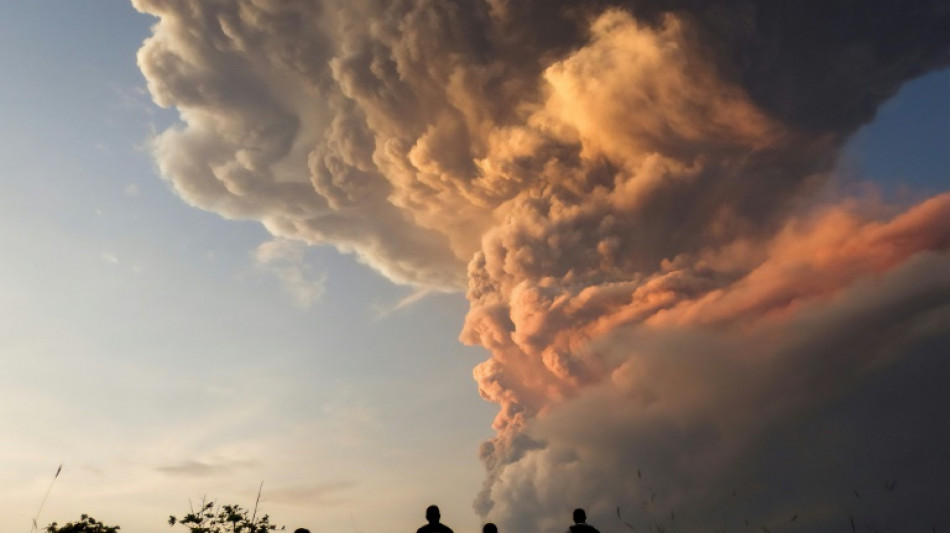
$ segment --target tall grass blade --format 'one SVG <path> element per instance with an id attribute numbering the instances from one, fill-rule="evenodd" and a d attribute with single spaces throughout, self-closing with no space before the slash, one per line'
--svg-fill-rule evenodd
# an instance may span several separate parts
<path id="1" fill-rule="evenodd" d="M 39 530 L 38 525 L 38 520 L 47 500 L 53 486 L 56 480 L 59 476 L 63 468 L 63 464 L 60 464 L 57 469 L 35 515 L 32 520 L 32 526 L 30 532 L 32 533 Z"/>
<path id="2" fill-rule="evenodd" d="M 263 479 L 259 485 L 259 489 L 255 503 L 252 515 L 252 523 L 256 523 L 256 515 L 261 497 L 263 483 Z"/>

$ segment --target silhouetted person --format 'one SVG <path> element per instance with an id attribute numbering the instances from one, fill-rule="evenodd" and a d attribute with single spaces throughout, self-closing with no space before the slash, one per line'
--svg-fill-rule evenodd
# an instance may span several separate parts
<path id="1" fill-rule="evenodd" d="M 596 528 L 586 523 L 586 514 L 584 510 L 580 508 L 578 508 L 573 511 L 573 519 L 575 523 L 569 527 L 568 533 L 600 533 Z"/>
<path id="2" fill-rule="evenodd" d="M 440 522 L 440 513 L 439 508 L 435 505 L 431 505 L 426 510 L 426 518 L 428 523 L 417 530 L 417 533 L 454 533 L 451 529 Z"/>
<path id="3" fill-rule="evenodd" d="M 498 531 L 496 525 L 492 523 L 488 523 L 484 524 L 482 532 L 485 533 L 498 533 Z"/>
<path id="4" fill-rule="evenodd" d="M 299 528 L 295 530 L 294 533 L 310 533 L 310 531 L 308 529 L 304 528 Z"/>

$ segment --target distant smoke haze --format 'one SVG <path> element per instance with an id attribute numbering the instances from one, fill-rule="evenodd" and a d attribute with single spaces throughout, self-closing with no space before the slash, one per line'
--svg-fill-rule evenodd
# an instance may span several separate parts
<path id="1" fill-rule="evenodd" d="M 853 484 L 882 484 L 885 475 L 907 477 L 890 507 L 876 510 L 880 523 L 922 524 L 949 519 L 937 481 L 950 472 L 947 395 L 933 384 L 950 377 L 950 194 L 942 193 L 913 206 L 890 206 L 856 198 L 816 201 L 846 139 L 909 79 L 950 63 L 950 12 L 941 2 L 563 1 L 198 1 L 134 0 L 135 7 L 160 18 L 137 58 L 156 103 L 179 111 L 182 122 L 157 136 L 153 150 L 162 174 L 187 203 L 228 217 L 259 220 L 277 238 L 338 247 L 397 282 L 427 290 L 466 291 L 471 306 L 460 337 L 491 352 L 474 371 L 481 396 L 499 405 L 495 437 L 481 447 L 488 474 L 475 509 L 507 531 L 542 531 L 563 527 L 573 506 L 582 506 L 607 530 L 644 514 L 643 499 L 662 516 L 677 508 L 681 526 L 722 526 L 731 512 L 755 525 L 784 523 L 793 513 L 802 531 L 845 530 Z"/>

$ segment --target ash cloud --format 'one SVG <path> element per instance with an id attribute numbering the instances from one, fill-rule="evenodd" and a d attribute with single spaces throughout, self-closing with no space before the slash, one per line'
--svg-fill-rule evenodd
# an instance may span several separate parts
<path id="1" fill-rule="evenodd" d="M 907 80 L 950 63 L 950 12 L 939 2 L 594 1 L 481 1 L 227 2 L 134 0 L 135 7 L 160 18 L 137 58 L 156 103 L 179 110 L 181 123 L 156 137 L 153 150 L 162 174 L 185 201 L 226 217 L 255 219 L 278 238 L 336 246 L 395 281 L 430 290 L 466 290 L 471 306 L 460 337 L 489 350 L 491 357 L 474 370 L 480 394 L 500 407 L 494 439 L 481 447 L 488 474 L 475 508 L 495 522 L 533 532 L 560 526 L 571 507 L 588 506 L 594 519 L 613 520 L 617 505 L 639 509 L 638 469 L 648 469 L 660 503 L 704 523 L 725 505 L 718 488 L 743 484 L 752 522 L 773 524 L 794 507 L 802 526 L 820 531 L 841 516 L 829 506 L 843 477 L 861 477 L 863 464 L 912 473 L 897 512 L 941 513 L 924 491 L 932 481 L 918 465 L 949 472 L 936 451 L 948 444 L 946 431 L 926 440 L 919 429 L 946 416 L 946 396 L 932 385 L 950 373 L 945 359 L 950 298 L 950 194 L 901 208 L 854 199 L 818 204 L 814 195 L 827 180 L 842 144 Z M 875 436 L 875 430 L 914 436 L 902 444 Z M 910 418 L 879 405 L 879 397 L 891 398 Z M 916 379 L 926 380 L 916 394 L 901 394 Z M 918 462 L 897 461 L 907 452 Z M 878 428 L 867 414 L 880 413 Z"/>

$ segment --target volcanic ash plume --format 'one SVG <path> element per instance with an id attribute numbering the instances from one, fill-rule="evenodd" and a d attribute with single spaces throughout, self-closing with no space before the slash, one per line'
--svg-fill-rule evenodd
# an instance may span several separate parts
<path id="1" fill-rule="evenodd" d="M 800 511 L 802 527 L 820 528 L 834 520 L 822 497 L 833 497 L 842 476 L 860 481 L 868 463 L 897 469 L 900 453 L 914 453 L 921 472 L 950 472 L 939 450 L 950 442 L 946 428 L 924 438 L 919 429 L 949 414 L 947 397 L 925 385 L 950 375 L 944 356 L 950 343 L 950 194 L 937 195 L 903 210 L 867 200 L 817 201 L 842 145 L 904 81 L 948 63 L 950 13 L 937 2 L 753 2 L 369 1 L 134 1 L 137 8 L 160 18 L 138 59 L 156 103 L 178 109 L 182 123 L 157 136 L 154 149 L 162 174 L 188 203 L 228 217 L 258 219 L 277 237 L 339 247 L 396 282 L 467 291 L 471 306 L 461 339 L 487 348 L 492 356 L 474 370 L 481 396 L 500 405 L 495 437 L 481 448 L 488 474 L 475 508 L 507 528 L 534 532 L 562 526 L 570 509 L 581 504 L 602 521 L 640 512 L 644 494 L 652 509 L 685 509 L 706 526 L 728 506 L 726 485 L 746 489 L 743 513 L 760 523 Z M 890 438 L 871 438 L 876 398 L 893 398 L 916 417 L 878 411 L 877 422 L 909 439 L 902 448 Z M 925 475 L 899 509 L 939 510 Z M 901 394 L 910 380 L 919 380 L 916 394 Z"/>

